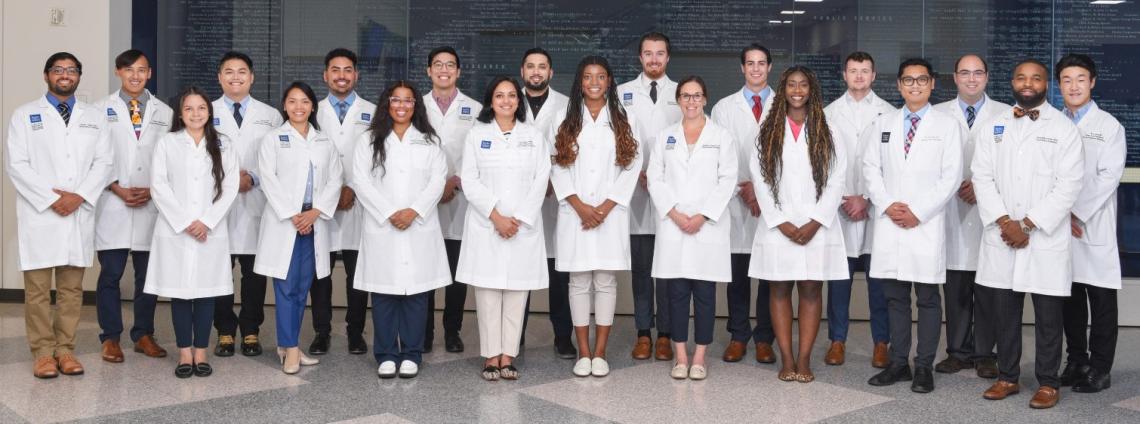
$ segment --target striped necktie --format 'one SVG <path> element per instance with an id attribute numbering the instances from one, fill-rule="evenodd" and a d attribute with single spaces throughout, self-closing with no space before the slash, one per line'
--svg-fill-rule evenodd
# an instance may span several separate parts
<path id="1" fill-rule="evenodd" d="M 69 124 L 70 114 L 70 109 L 69 105 L 65 102 L 60 102 L 57 107 L 57 109 L 65 123 L 65 126 Z"/>
<path id="2" fill-rule="evenodd" d="M 909 116 L 910 126 L 906 134 L 906 138 L 904 144 L 904 157 L 909 155 L 914 136 L 916 132 L 918 124 L 921 118 L 918 114 L 911 113 Z"/>
<path id="3" fill-rule="evenodd" d="M 973 105 L 966 107 L 966 117 L 967 123 L 969 128 L 971 128 L 976 118 L 976 110 Z"/>

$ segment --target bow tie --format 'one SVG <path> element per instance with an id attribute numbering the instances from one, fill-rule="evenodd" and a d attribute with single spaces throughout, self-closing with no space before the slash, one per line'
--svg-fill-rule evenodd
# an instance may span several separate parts
<path id="1" fill-rule="evenodd" d="M 1020 118 L 1024 116 L 1028 115 L 1031 120 L 1035 121 L 1039 118 L 1040 112 L 1039 110 L 1027 110 L 1020 107 L 1013 107 L 1013 113 L 1016 118 Z"/>

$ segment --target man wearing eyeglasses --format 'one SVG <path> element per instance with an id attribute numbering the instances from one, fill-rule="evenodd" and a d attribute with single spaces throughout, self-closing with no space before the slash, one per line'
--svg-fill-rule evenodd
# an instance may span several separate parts
<path id="1" fill-rule="evenodd" d="M 462 165 L 463 143 L 482 107 L 480 103 L 463 94 L 456 85 L 461 72 L 459 55 L 450 45 L 434 48 L 428 55 L 427 73 L 431 80 L 432 88 L 422 99 L 430 123 L 441 139 L 441 146 L 447 158 L 448 176 L 438 207 L 439 216 L 453 282 L 445 288 L 445 301 L 443 317 L 445 348 L 448 352 L 458 353 L 464 351 L 464 345 L 459 333 L 461 329 L 467 286 L 454 280 L 460 249 L 467 202 L 462 192 L 462 182 L 458 174 Z M 425 332 L 424 353 L 431 352 L 434 336 L 434 322 L 435 298 L 433 290 L 428 296 L 428 318 Z"/>
<path id="2" fill-rule="evenodd" d="M 61 51 L 47 58 L 43 71 L 48 90 L 45 96 L 17 108 L 11 117 L 6 142 L 6 169 L 17 192 L 16 207 L 19 268 L 23 273 L 25 288 L 25 322 L 27 339 L 34 358 L 33 373 L 37 378 L 54 378 L 60 373 L 67 375 L 83 374 L 84 368 L 74 355 L 76 331 L 82 304 L 82 280 L 85 269 L 91 266 L 94 254 L 95 203 L 109 182 L 112 170 L 112 150 L 104 114 L 95 106 L 76 99 L 75 94 L 82 72 L 82 65 L 74 55 Z M 56 300 L 54 309 L 51 300 L 53 274 L 55 280 Z"/>
<path id="3" fill-rule="evenodd" d="M 986 93 L 988 78 L 988 63 L 979 56 L 970 54 L 960 57 L 955 64 L 954 82 L 957 88 L 957 98 L 935 105 L 934 109 L 954 117 L 969 130 L 968 138 L 963 141 L 963 178 L 955 196 L 947 205 L 947 247 L 946 258 L 947 276 L 943 291 L 946 322 L 947 358 L 936 365 L 934 370 L 940 373 L 955 373 L 963 369 L 975 368 L 978 376 L 984 378 L 996 378 L 998 374 L 992 320 L 975 314 L 974 286 L 983 225 L 979 216 L 969 170 L 975 145 L 985 139 L 980 130 L 991 120 L 1009 111 L 1010 105 L 991 99 Z"/>
<path id="4" fill-rule="evenodd" d="M 868 276 L 881 279 L 888 306 L 890 337 L 890 362 L 887 368 L 869 380 L 869 385 L 882 386 L 912 380 L 911 391 L 927 394 L 934 389 L 933 366 L 941 331 L 941 301 L 938 286 L 945 282 L 946 266 L 946 207 L 960 186 L 962 171 L 962 142 L 968 137 L 966 127 L 950 115 L 933 109 L 929 101 L 935 85 L 932 65 L 923 58 L 911 58 L 899 64 L 897 86 L 906 104 L 897 111 L 880 117 L 864 131 L 862 165 L 867 192 L 875 206 L 873 232 L 872 261 Z M 913 376 L 909 360 L 911 348 L 912 287 L 917 307 L 917 344 Z"/>

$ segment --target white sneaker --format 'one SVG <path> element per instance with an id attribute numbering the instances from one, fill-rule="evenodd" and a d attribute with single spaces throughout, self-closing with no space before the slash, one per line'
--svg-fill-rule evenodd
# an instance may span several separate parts
<path id="1" fill-rule="evenodd" d="M 396 363 L 393 361 L 383 361 L 379 366 L 377 371 L 379 378 L 386 379 L 394 378 L 397 374 Z"/>
<path id="2" fill-rule="evenodd" d="M 603 358 L 598 357 L 593 359 L 591 365 L 591 374 L 596 377 L 604 377 L 608 375 L 610 371 L 607 361 Z"/>
<path id="3" fill-rule="evenodd" d="M 415 378 L 418 374 L 418 365 L 412 361 L 408 360 L 405 360 L 401 362 L 399 370 L 399 378 Z"/>
<path id="4" fill-rule="evenodd" d="M 573 368 L 573 372 L 575 376 L 582 377 L 586 377 L 591 375 L 592 367 L 590 358 L 585 358 L 585 357 L 578 360 Z"/>

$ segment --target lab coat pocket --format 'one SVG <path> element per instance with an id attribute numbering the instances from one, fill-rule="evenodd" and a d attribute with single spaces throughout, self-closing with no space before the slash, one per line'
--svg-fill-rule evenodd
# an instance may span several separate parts
<path id="1" fill-rule="evenodd" d="M 1001 228 L 995 225 L 985 226 L 983 230 L 983 242 L 988 245 L 1001 248 L 1007 246 L 1001 236 Z"/>
<path id="2" fill-rule="evenodd" d="M 1115 230 L 1112 220 L 1106 219 L 1105 212 L 1108 209 L 1101 209 L 1086 222 L 1083 227 L 1084 232 L 1078 242 L 1093 246 L 1099 246 L 1106 245 L 1111 235 Z"/>

